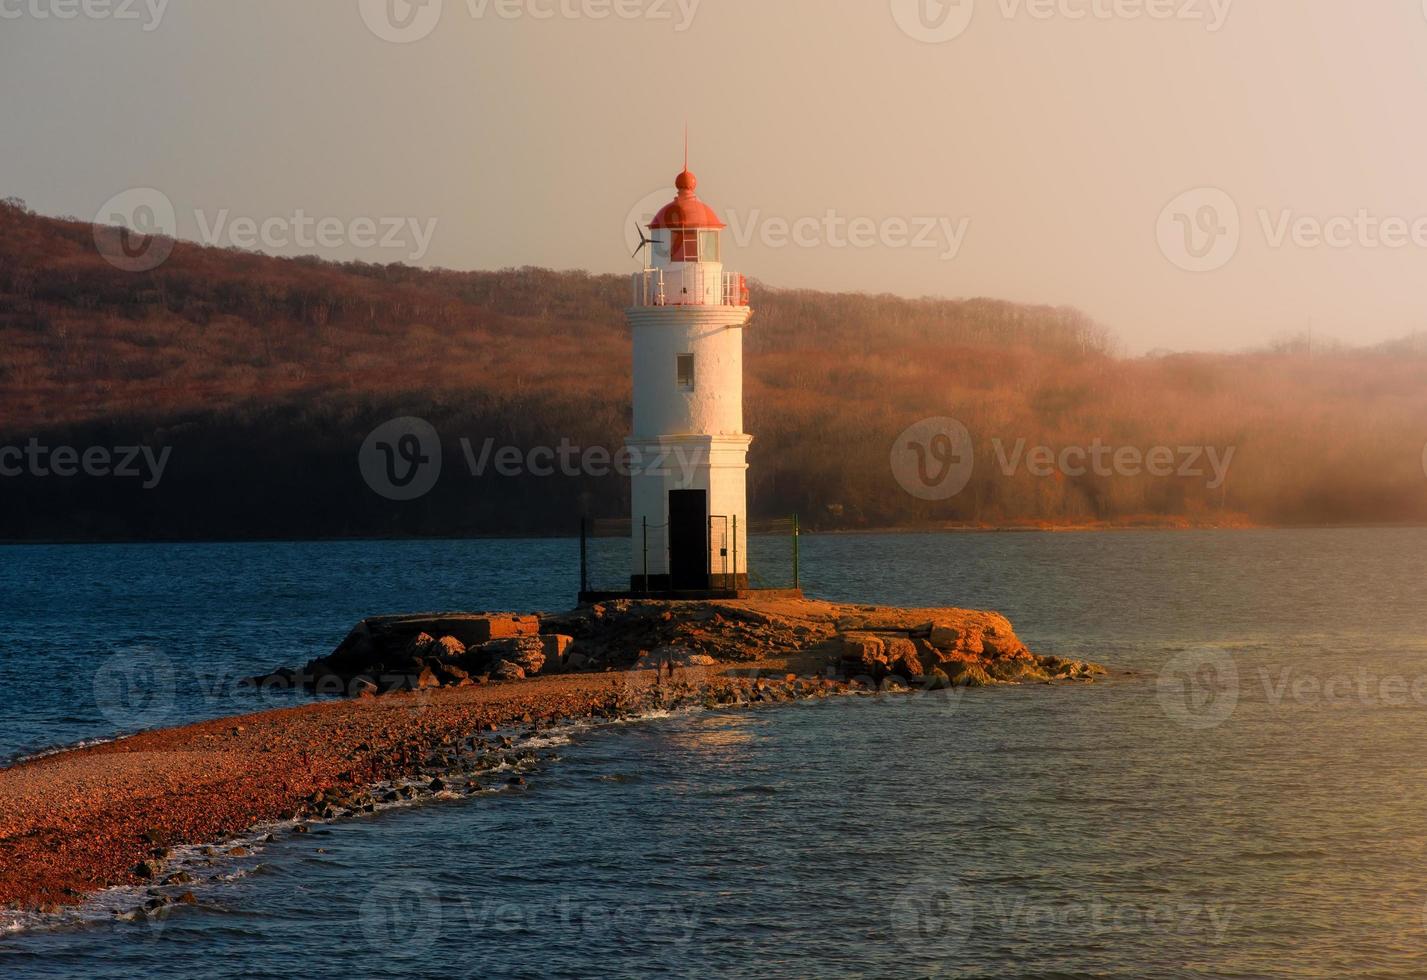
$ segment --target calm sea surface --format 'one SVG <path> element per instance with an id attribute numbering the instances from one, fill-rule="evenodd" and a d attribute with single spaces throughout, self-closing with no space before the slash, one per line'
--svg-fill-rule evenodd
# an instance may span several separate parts
<path id="1" fill-rule="evenodd" d="M 805 537 L 804 580 L 809 593 L 833 599 L 907 605 L 966 605 L 1003 610 L 1036 651 L 1096 659 L 1122 672 L 1096 686 L 1014 688 L 903 697 L 856 697 L 743 712 L 699 712 L 570 733 L 551 739 L 527 790 L 413 807 L 278 838 L 249 860 L 215 868 L 195 890 L 201 903 L 156 922 L 90 922 L 0 933 L 0 977 L 646 976 L 865 977 L 1427 976 L 1427 530 L 1313 531 Z M 236 679 L 328 651 L 363 614 L 432 609 L 563 609 L 577 585 L 575 544 L 565 541 L 448 542 L 0 548 L 0 759 L 134 730 L 297 701 L 236 690 Z"/>

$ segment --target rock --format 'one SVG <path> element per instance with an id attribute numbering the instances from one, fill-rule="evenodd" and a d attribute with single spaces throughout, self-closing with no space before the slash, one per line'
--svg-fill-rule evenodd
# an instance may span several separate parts
<path id="1" fill-rule="evenodd" d="M 998 660 L 990 663 L 986 668 L 987 673 L 995 680 L 1008 683 L 1043 683 L 1051 679 L 1048 673 L 1035 664 L 1019 660 Z"/>
<path id="2" fill-rule="evenodd" d="M 837 641 L 840 658 L 844 668 L 850 672 L 879 676 L 886 671 L 886 645 L 882 638 L 871 634 L 855 633 L 845 633 L 838 636 Z"/>
<path id="3" fill-rule="evenodd" d="M 944 671 L 953 685 L 960 687 L 976 687 L 989 686 L 995 683 L 985 670 L 977 664 L 964 661 L 948 661 L 944 666 Z"/>
<path id="4" fill-rule="evenodd" d="M 502 661 L 511 663 L 520 667 L 525 675 L 539 673 L 544 667 L 546 662 L 545 645 L 542 637 L 534 636 L 499 640 L 483 645 L 482 649 L 489 654 L 497 664 Z"/>
<path id="5" fill-rule="evenodd" d="M 561 664 L 570 647 L 574 642 L 574 637 L 562 634 L 549 634 L 540 637 L 543 645 L 543 651 L 547 664 L 556 665 Z"/>
<path id="6" fill-rule="evenodd" d="M 158 863 L 153 861 L 144 861 L 135 866 L 133 870 L 134 875 L 139 878 L 145 880 L 153 880 L 160 873 L 160 867 Z"/>
<path id="7" fill-rule="evenodd" d="M 661 668 L 671 661 L 678 667 L 711 666 L 718 663 L 713 657 L 699 653 L 687 647 L 671 646 L 663 646 L 642 654 L 634 666 L 638 669 L 650 669 Z"/>
<path id="8" fill-rule="evenodd" d="M 885 642 L 885 656 L 887 668 L 891 674 L 908 679 L 923 676 L 925 672 L 917 648 L 911 639 L 899 638 L 888 638 Z"/>
<path id="9" fill-rule="evenodd" d="M 571 670 L 582 670 L 587 668 L 591 662 L 589 657 L 582 653 L 577 652 L 573 652 L 566 655 L 563 666 Z"/>
<path id="10" fill-rule="evenodd" d="M 180 904 L 189 905 L 196 905 L 198 901 L 196 897 L 192 891 L 186 891 L 177 897 L 176 902 Z"/>
<path id="11" fill-rule="evenodd" d="M 419 661 L 432 652 L 436 642 L 435 638 L 425 632 L 419 632 L 407 642 L 402 652 L 407 659 L 414 661 Z"/>
<path id="12" fill-rule="evenodd" d="M 364 698 L 373 697 L 378 693 L 379 689 L 376 683 L 366 676 L 357 676 L 349 685 L 350 696 Z"/>
<path id="13" fill-rule="evenodd" d="M 472 684 L 471 676 L 462 668 L 447 663 L 439 663 L 432 669 L 443 686 L 468 686 Z"/>
<path id="14" fill-rule="evenodd" d="M 414 679 L 413 687 L 418 690 L 437 688 L 441 686 L 441 681 L 430 667 L 423 667 L 419 672 Z"/>
<path id="15" fill-rule="evenodd" d="M 446 789 L 446 784 L 439 776 L 431 780 L 428 787 L 433 793 L 438 793 Z"/>
<path id="16" fill-rule="evenodd" d="M 509 661 L 502 660 L 497 663 L 491 673 L 492 678 L 499 681 L 517 681 L 526 679 L 526 672 L 521 666 Z"/>
<path id="17" fill-rule="evenodd" d="M 927 633 L 928 642 L 935 648 L 949 652 L 957 650 L 961 642 L 961 631 L 954 626 L 931 624 Z"/>
<path id="18" fill-rule="evenodd" d="M 431 650 L 432 655 L 442 658 L 459 658 L 465 655 L 467 649 L 466 645 L 454 637 L 447 635 L 437 640 Z"/>

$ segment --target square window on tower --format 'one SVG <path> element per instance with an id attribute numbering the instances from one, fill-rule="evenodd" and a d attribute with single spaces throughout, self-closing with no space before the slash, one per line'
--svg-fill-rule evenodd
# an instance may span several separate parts
<path id="1" fill-rule="evenodd" d="M 695 360 L 693 354 L 678 354 L 677 359 L 677 382 L 679 387 L 684 390 L 692 391 L 695 386 Z"/>

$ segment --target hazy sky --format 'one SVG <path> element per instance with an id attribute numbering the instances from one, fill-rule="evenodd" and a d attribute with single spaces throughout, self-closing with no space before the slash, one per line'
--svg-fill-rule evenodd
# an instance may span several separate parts
<path id="1" fill-rule="evenodd" d="M 686 119 L 702 195 L 734 226 L 726 261 L 768 284 L 1076 305 L 1115 331 L 1130 351 L 1246 347 L 1306 327 L 1359 344 L 1427 328 L 1427 16 L 1423 0 L 965 0 L 947 7 L 934 0 L 446 0 L 415 8 L 394 0 L 0 0 L 0 196 L 17 195 L 41 212 L 93 218 L 117 193 L 151 187 L 172 203 L 181 237 L 247 245 L 256 224 L 265 250 L 474 269 L 527 264 L 606 271 L 630 271 L 628 218 L 671 194 Z M 132 193 L 106 209 L 131 208 Z"/>

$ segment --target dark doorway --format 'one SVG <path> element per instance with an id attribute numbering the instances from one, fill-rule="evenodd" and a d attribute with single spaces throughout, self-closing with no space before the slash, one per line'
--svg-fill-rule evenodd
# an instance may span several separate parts
<path id="1" fill-rule="evenodd" d="M 709 585 L 707 547 L 708 495 L 707 490 L 676 490 L 669 492 L 669 547 L 672 587 L 676 590 L 707 590 Z"/>

